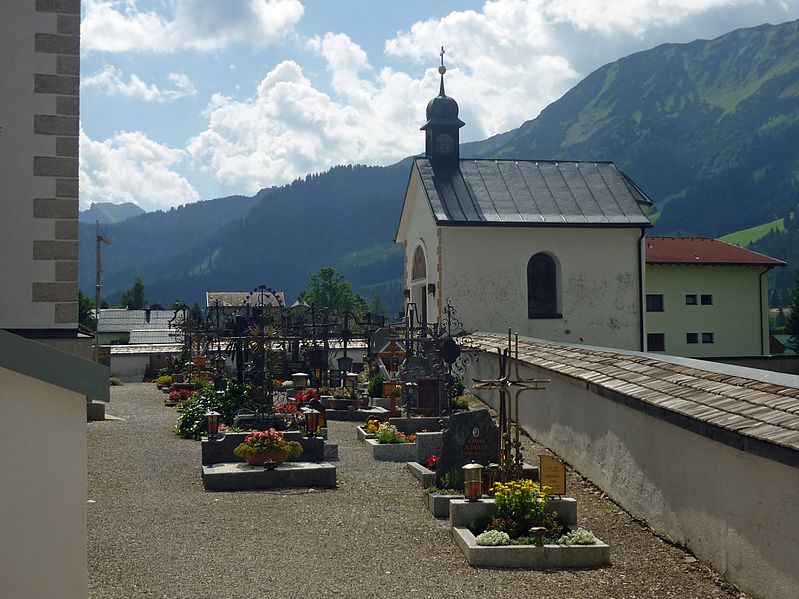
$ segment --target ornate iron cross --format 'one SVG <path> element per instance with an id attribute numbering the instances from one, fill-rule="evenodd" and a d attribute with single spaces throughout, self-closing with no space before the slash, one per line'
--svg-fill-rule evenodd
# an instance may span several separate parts
<path id="1" fill-rule="evenodd" d="M 520 439 L 519 408 L 520 394 L 526 391 L 533 391 L 544 390 L 543 384 L 550 382 L 550 379 L 526 379 L 521 377 L 519 372 L 518 333 L 514 337 L 510 328 L 508 331 L 508 343 L 507 348 L 503 350 L 497 349 L 499 365 L 499 377 L 495 379 L 474 379 L 473 389 L 481 389 L 498 390 L 500 394 L 499 416 L 500 436 L 502 440 L 499 459 L 503 482 L 521 479 L 523 475 L 523 467 L 524 463 Z M 510 417 L 511 407 L 510 389 L 516 387 L 514 395 L 515 403 L 515 430 L 511 433 L 511 421 Z M 514 376 L 512 378 L 509 359 L 515 360 Z"/>

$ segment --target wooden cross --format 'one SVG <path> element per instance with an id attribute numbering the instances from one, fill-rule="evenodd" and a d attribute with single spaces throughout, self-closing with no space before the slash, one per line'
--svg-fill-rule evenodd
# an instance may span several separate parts
<path id="1" fill-rule="evenodd" d="M 379 358 L 387 368 L 389 374 L 399 371 L 399 364 L 406 357 L 406 352 L 398 349 L 396 340 L 391 340 L 388 346 L 388 351 L 382 351 L 377 354 Z"/>
<path id="2" fill-rule="evenodd" d="M 544 390 L 543 384 L 550 382 L 550 379 L 524 379 L 519 374 L 518 333 L 513 344 L 512 329 L 508 329 L 508 344 L 505 350 L 497 349 L 499 365 L 499 377 L 495 379 L 474 379 L 473 389 L 497 389 L 500 394 L 499 426 L 502 445 L 500 452 L 500 463 L 503 481 L 522 479 L 524 464 L 520 441 L 519 408 L 520 394 L 526 391 L 533 391 Z M 511 424 L 510 415 L 511 409 L 510 390 L 515 386 L 515 434 L 511 434 Z M 509 358 L 515 359 L 515 371 L 512 379 L 510 366 L 508 362 Z"/>

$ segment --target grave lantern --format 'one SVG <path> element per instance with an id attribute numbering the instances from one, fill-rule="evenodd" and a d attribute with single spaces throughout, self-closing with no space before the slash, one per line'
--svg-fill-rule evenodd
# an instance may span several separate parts
<path id="1" fill-rule="evenodd" d="M 214 440 L 218 432 L 219 422 L 219 417 L 222 415 L 211 408 L 205 415 L 207 419 L 208 431 L 208 440 Z"/>
<path id="2" fill-rule="evenodd" d="M 483 466 L 473 461 L 463 466 L 464 494 L 466 499 L 471 502 L 479 501 L 482 495 L 482 476 Z"/>
<path id="3" fill-rule="evenodd" d="M 307 409 L 304 413 L 306 429 L 307 436 L 310 438 L 314 436 L 319 427 L 320 413 L 318 410 L 312 409 Z"/>

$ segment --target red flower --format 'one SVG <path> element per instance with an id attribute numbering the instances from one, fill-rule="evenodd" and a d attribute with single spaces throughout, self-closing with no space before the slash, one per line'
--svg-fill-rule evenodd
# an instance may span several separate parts
<path id="1" fill-rule="evenodd" d="M 431 454 L 425 461 L 425 467 L 430 470 L 436 470 L 439 459 L 439 455 Z"/>

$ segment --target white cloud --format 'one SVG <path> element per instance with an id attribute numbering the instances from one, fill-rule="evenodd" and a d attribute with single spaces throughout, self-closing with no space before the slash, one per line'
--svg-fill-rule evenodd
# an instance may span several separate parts
<path id="1" fill-rule="evenodd" d="M 299 0 L 174 0 L 175 13 L 171 20 L 156 12 L 139 10 L 134 0 L 83 0 L 84 15 L 81 26 L 81 46 L 84 53 L 95 51 L 114 52 L 172 52 L 189 49 L 205 51 L 218 50 L 236 42 L 260 48 L 274 44 L 291 31 L 301 18 L 304 10 Z"/>
<path id="2" fill-rule="evenodd" d="M 80 200 L 82 209 L 88 208 L 91 202 L 108 202 L 117 203 L 132 202 L 149 211 L 197 201 L 200 195 L 185 178 L 174 170 L 188 157 L 184 150 L 171 148 L 157 143 L 140 132 L 123 132 L 103 141 L 92 140 L 81 128 L 80 137 Z"/>
<path id="3" fill-rule="evenodd" d="M 424 139 L 419 127 L 423 124 L 426 103 L 438 93 L 439 81 L 435 63 L 438 51 L 428 40 L 444 40 L 448 48 L 447 61 L 452 67 L 445 76 L 447 93 L 467 104 L 470 117 L 468 136 L 473 139 L 497 133 L 519 125 L 568 88 L 578 76 L 565 57 L 548 53 L 546 31 L 540 15 L 524 12 L 522 3 L 512 1 L 507 12 L 491 4 L 486 13 L 456 12 L 441 20 L 416 24 L 411 32 L 387 43 L 388 53 L 427 60 L 430 65 L 415 76 L 387 67 L 374 72 L 363 49 L 344 34 L 328 34 L 310 39 L 307 45 L 325 59 L 333 94 L 328 94 L 315 85 L 294 61 L 284 61 L 272 69 L 261 82 L 255 94 L 244 101 L 216 94 L 207 108 L 208 127 L 187 144 L 196 165 L 213 173 L 223 185 L 252 192 L 269 185 L 284 183 L 311 171 L 319 171 L 340 163 L 387 164 L 423 150 Z"/>
<path id="4" fill-rule="evenodd" d="M 92 75 L 82 78 L 81 83 L 82 88 L 96 88 L 107 95 L 112 96 L 121 96 L 141 99 L 148 102 L 152 101 L 163 102 L 173 101 L 181 98 L 196 95 L 197 91 L 190 79 L 185 74 L 169 73 L 166 78 L 174 85 L 174 89 L 161 89 L 155 83 L 147 84 L 135 74 L 130 74 L 126 82 L 121 71 L 112 65 L 105 65 L 101 70 Z"/>
<path id="5" fill-rule="evenodd" d="M 581 30 L 595 30 L 608 35 L 620 32 L 642 37 L 650 28 L 675 25 L 689 17 L 715 9 L 739 5 L 758 3 L 760 0 L 548 0 L 543 7 L 545 14 L 556 22 L 566 22 Z"/>

